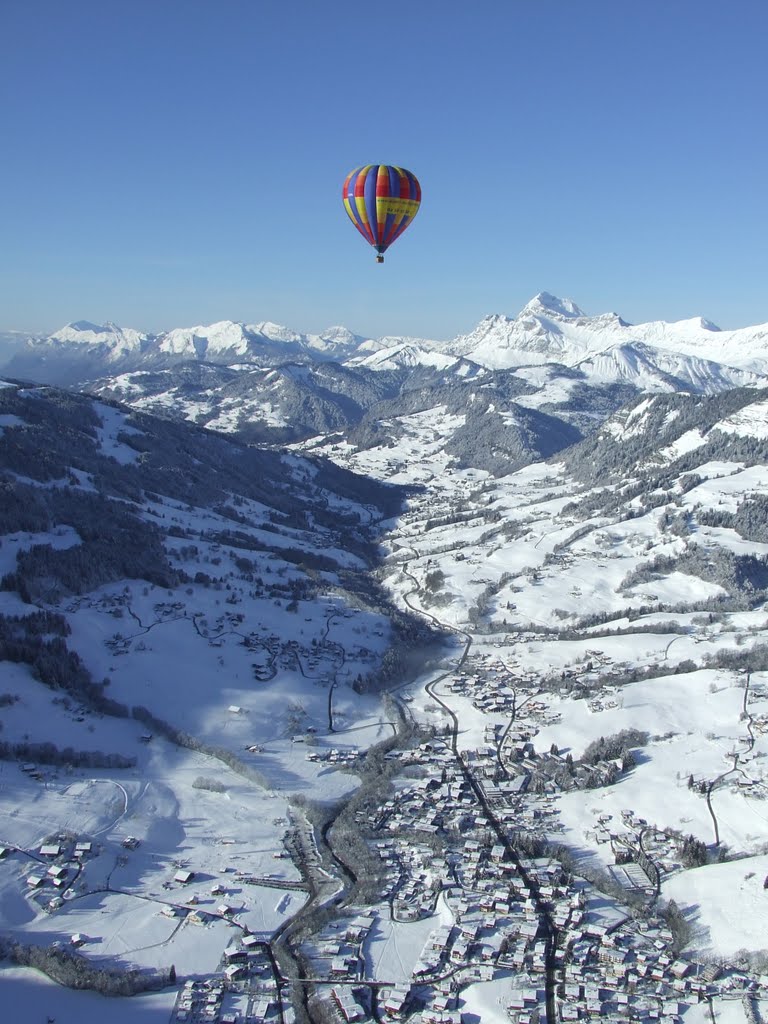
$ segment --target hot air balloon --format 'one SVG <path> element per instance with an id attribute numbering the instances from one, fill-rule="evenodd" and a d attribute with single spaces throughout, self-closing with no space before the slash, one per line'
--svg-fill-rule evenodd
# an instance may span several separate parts
<path id="1" fill-rule="evenodd" d="M 418 181 L 413 173 L 401 167 L 386 165 L 365 165 L 352 171 L 345 180 L 342 194 L 346 212 L 357 229 L 376 250 L 378 263 L 383 263 L 385 250 L 399 237 L 412 221 L 418 211 L 421 199 L 421 189 Z"/>

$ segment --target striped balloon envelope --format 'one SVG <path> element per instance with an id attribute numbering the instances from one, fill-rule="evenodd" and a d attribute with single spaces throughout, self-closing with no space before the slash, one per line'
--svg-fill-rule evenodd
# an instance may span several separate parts
<path id="1" fill-rule="evenodd" d="M 419 208 L 421 199 L 421 190 L 418 180 L 412 172 L 398 166 L 382 165 L 366 165 L 352 170 L 345 180 L 343 188 L 343 200 L 346 211 L 352 222 L 365 239 L 374 247 L 377 253 L 377 262 L 384 262 L 383 252 L 408 228 Z"/>

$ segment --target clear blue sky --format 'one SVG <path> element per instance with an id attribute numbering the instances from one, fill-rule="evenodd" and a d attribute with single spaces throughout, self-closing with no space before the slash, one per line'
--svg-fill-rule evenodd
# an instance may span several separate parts
<path id="1" fill-rule="evenodd" d="M 406 334 L 445 339 L 469 329 L 487 312 L 514 313 L 541 289 L 572 298 L 590 313 L 614 310 L 633 322 L 703 315 L 727 328 L 768 321 L 767 191 L 768 187 L 768 4 L 763 0 L 412 0 L 408 4 L 335 0 L 1 0 L 0 16 L 0 329 L 52 330 L 73 319 L 107 320 L 152 331 L 221 319 L 274 320 L 305 331 L 340 323 L 363 335 Z M 379 265 L 342 210 L 340 192 L 347 171 L 367 162 L 399 163 L 421 180 L 424 201 L 416 220 Z"/>

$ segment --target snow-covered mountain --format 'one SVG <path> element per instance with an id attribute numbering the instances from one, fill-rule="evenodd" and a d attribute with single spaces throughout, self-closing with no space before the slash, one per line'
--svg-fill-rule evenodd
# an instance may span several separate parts
<path id="1" fill-rule="evenodd" d="M 677 369 L 672 372 L 696 391 L 717 390 L 721 387 L 755 383 L 768 372 L 768 324 L 726 332 L 700 318 L 671 323 L 660 321 L 637 325 L 630 325 L 614 312 L 589 317 L 572 301 L 559 299 L 545 292 L 534 297 L 514 319 L 498 314 L 484 318 L 472 332 L 440 346 L 442 352 L 464 356 L 489 367 L 510 368 L 532 364 L 557 362 L 567 366 L 578 366 L 589 375 L 592 370 L 602 379 L 627 380 L 653 391 L 670 370 L 669 363 L 676 356 Z M 719 364 L 706 371 L 699 364 L 688 368 L 683 365 L 688 358 Z"/>
<path id="2" fill-rule="evenodd" d="M 208 325 L 174 329 L 158 336 L 151 354 L 155 363 L 165 360 L 195 360 L 227 364 L 234 362 L 273 362 L 282 358 L 293 358 L 303 354 L 320 359 L 339 359 L 354 351 L 362 340 L 342 327 L 332 327 L 319 334 L 303 334 L 295 332 L 286 327 L 267 321 L 248 325 L 227 320 Z"/>
<path id="3" fill-rule="evenodd" d="M 735 389 L 708 396 L 677 394 L 641 396 L 610 415 L 595 432 L 565 454 L 567 464 L 579 477 L 602 482 L 609 481 L 622 482 L 629 473 L 650 474 L 676 466 L 678 474 L 697 471 L 704 464 L 764 465 L 768 458 L 768 399 L 765 392 L 751 389 Z"/>
<path id="4" fill-rule="evenodd" d="M 768 324 L 725 332 L 700 317 L 672 323 L 657 321 L 632 326 L 614 312 L 589 316 L 572 301 L 543 292 L 531 299 L 514 319 L 500 313 L 485 317 L 470 333 L 442 342 L 406 337 L 363 338 L 338 325 L 316 334 L 304 334 L 268 321 L 248 324 L 225 320 L 208 325 L 175 328 L 155 336 L 113 324 L 97 325 L 84 321 L 72 323 L 49 336 L 30 339 L 5 368 L 5 372 L 51 383 L 72 383 L 138 369 L 166 367 L 190 360 L 230 365 L 245 363 L 272 366 L 293 359 L 347 362 L 373 369 L 411 369 L 419 365 L 456 372 L 455 360 L 465 359 L 464 374 L 473 366 L 506 371 L 548 363 L 577 368 L 586 380 L 629 383 L 643 390 L 687 390 L 710 394 L 724 387 L 762 385 L 768 376 Z"/>
<path id="5" fill-rule="evenodd" d="M 683 391 L 708 395 L 736 386 L 768 386 L 768 379 L 762 375 L 690 354 L 686 355 L 678 351 L 662 349 L 642 342 L 616 344 L 586 356 L 573 365 L 590 381 L 607 383 L 623 381 L 646 391 Z"/>
<path id="6" fill-rule="evenodd" d="M 95 353 L 104 354 L 113 359 L 132 354 L 140 354 L 154 338 L 150 335 L 129 328 L 125 329 L 111 322 L 102 325 L 98 325 L 85 321 L 77 321 L 69 324 L 49 336 L 46 340 L 63 350 L 70 346 L 86 348 Z"/>
<path id="7" fill-rule="evenodd" d="M 242 439 L 284 443 L 357 426 L 368 409 L 398 394 L 402 376 L 368 371 L 331 362 L 309 362 L 285 361 L 274 367 L 262 367 L 247 363 L 230 366 L 188 361 L 174 367 L 120 374 L 92 383 L 91 390 L 105 397 L 123 402 L 134 408 L 175 419 L 184 419 L 220 432 L 238 434 Z"/>
<path id="8" fill-rule="evenodd" d="M 253 442 L 294 443 L 330 433 L 356 431 L 359 443 L 374 443 L 384 434 L 397 442 L 399 415 L 451 412 L 451 437 L 442 438 L 460 464 L 475 457 L 472 431 L 490 441 L 481 464 L 497 473 L 539 459 L 590 434 L 619 407 L 642 393 L 718 394 L 738 387 L 768 387 L 768 325 L 723 333 L 704 319 L 631 325 L 614 313 L 588 317 L 575 303 L 543 292 L 533 298 L 514 319 L 501 315 L 485 317 L 471 333 L 444 343 L 407 337 L 366 339 L 336 325 L 318 334 L 303 334 L 269 321 L 247 324 L 227 320 L 150 335 L 111 324 L 74 323 L 46 338 L 34 338 L 8 363 L 8 375 L 70 386 L 83 381 L 95 393 L 165 417 L 188 420 Z"/>
<path id="9" fill-rule="evenodd" d="M 318 334 L 302 334 L 268 321 L 249 325 L 226 320 L 207 325 L 177 328 L 155 335 L 120 327 L 112 323 L 96 325 L 84 320 L 71 323 L 50 335 L 29 338 L 3 367 L 8 375 L 52 384 L 69 386 L 109 375 L 141 369 L 170 367 L 189 361 L 229 365 L 244 363 L 271 366 L 287 359 L 342 360 L 357 350 L 363 339 L 340 327 L 332 327 Z"/>

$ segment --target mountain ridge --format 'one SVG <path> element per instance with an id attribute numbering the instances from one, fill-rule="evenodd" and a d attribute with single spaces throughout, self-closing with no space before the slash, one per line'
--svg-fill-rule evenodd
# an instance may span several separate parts
<path id="1" fill-rule="evenodd" d="M 527 303 L 516 318 L 492 313 L 466 335 L 445 343 L 413 338 L 364 338 L 336 325 L 318 334 L 302 334 L 270 321 L 248 324 L 227 320 L 150 335 L 115 325 L 77 321 L 46 338 L 33 339 L 4 368 L 9 376 L 60 386 L 83 387 L 96 394 L 168 418 L 184 419 L 253 443 L 274 444 L 302 443 L 314 436 L 353 431 L 370 444 L 385 435 L 395 445 L 400 415 L 450 412 L 447 444 L 462 465 L 475 447 L 462 419 L 468 415 L 478 435 L 495 444 L 496 454 L 484 463 L 497 472 L 544 458 L 588 435 L 623 404 L 642 393 L 717 394 L 737 387 L 768 388 L 768 324 L 726 333 L 699 317 L 672 324 L 657 322 L 632 327 L 614 312 L 589 317 L 575 302 L 542 291 Z M 536 425 L 506 437 L 510 423 Z"/>
<path id="2" fill-rule="evenodd" d="M 434 366 L 437 352 L 446 360 L 464 358 L 494 370 L 554 361 L 572 365 L 593 354 L 614 347 L 641 344 L 706 359 L 749 372 L 768 374 L 768 323 L 726 331 L 700 316 L 672 322 L 658 320 L 632 325 L 615 312 L 588 315 L 573 301 L 540 291 L 513 318 L 499 312 L 484 316 L 470 332 L 444 342 L 410 337 L 364 337 L 337 325 L 317 333 L 302 333 L 267 320 L 250 324 L 228 320 L 173 329 L 155 334 L 122 327 L 110 321 L 100 325 L 84 320 L 72 322 L 49 335 L 28 337 L 24 352 L 3 369 L 11 373 L 22 361 L 31 366 L 54 353 L 61 358 L 71 345 L 80 357 L 90 350 L 95 363 L 138 369 L 142 365 L 184 359 L 226 362 L 301 356 L 339 361 L 368 359 L 373 367 L 387 360 L 431 361 Z M 128 366 L 134 356 L 137 365 Z"/>

